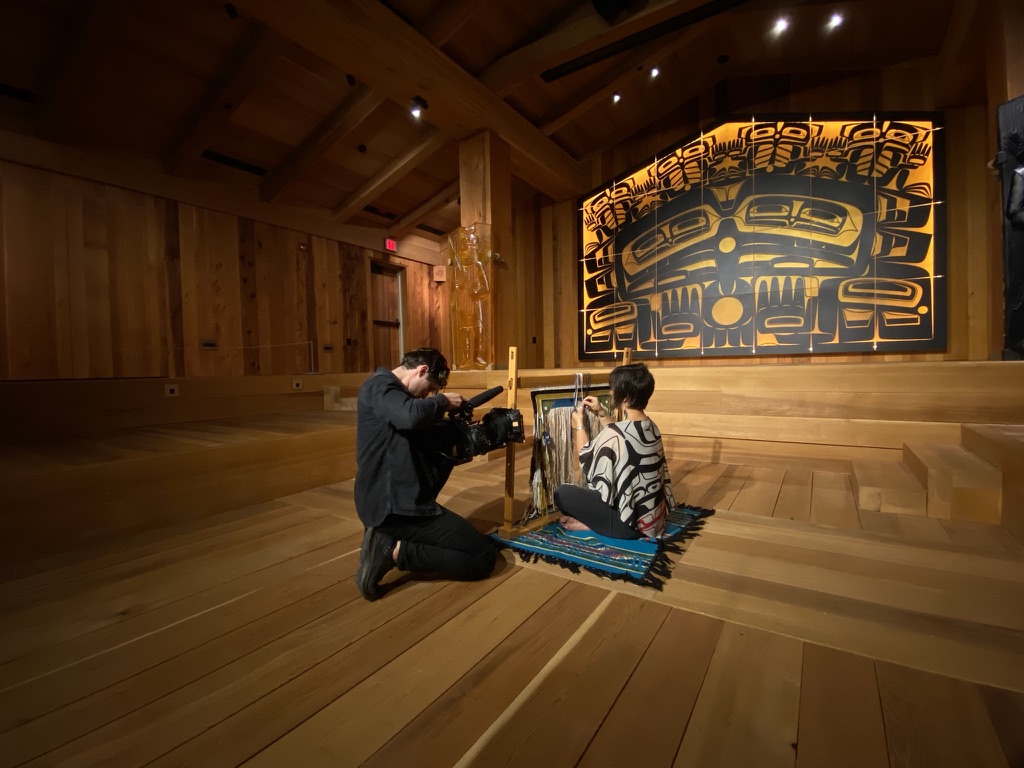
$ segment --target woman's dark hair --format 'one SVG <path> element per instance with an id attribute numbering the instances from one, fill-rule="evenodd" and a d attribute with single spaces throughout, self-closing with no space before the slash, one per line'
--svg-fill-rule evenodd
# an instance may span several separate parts
<path id="1" fill-rule="evenodd" d="M 414 369 L 422 365 L 428 365 L 428 378 L 436 384 L 439 390 L 443 390 L 446 386 L 450 370 L 445 356 L 438 350 L 434 348 L 419 348 L 406 353 L 399 364 L 406 369 Z"/>
<path id="2" fill-rule="evenodd" d="M 613 402 L 611 407 L 617 407 L 624 403 L 629 407 L 638 410 L 645 409 L 654 390 L 655 386 L 654 377 L 644 363 L 634 363 L 633 364 L 616 367 L 609 373 L 609 385 Z"/>

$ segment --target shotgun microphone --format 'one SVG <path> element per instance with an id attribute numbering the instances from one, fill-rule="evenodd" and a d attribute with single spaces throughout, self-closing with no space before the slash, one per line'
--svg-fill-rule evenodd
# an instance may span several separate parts
<path id="1" fill-rule="evenodd" d="M 465 401 L 471 408 L 475 408 L 489 401 L 502 392 L 504 388 L 501 386 L 496 386 L 483 392 L 469 398 Z"/>

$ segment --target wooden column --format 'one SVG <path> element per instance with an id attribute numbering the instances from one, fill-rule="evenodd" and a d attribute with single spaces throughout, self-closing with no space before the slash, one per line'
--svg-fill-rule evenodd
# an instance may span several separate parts
<path id="1" fill-rule="evenodd" d="M 492 254 L 496 254 L 492 266 L 491 316 L 483 319 L 491 327 L 489 357 L 497 365 L 496 351 L 527 342 L 517 338 L 516 287 L 514 276 L 508 261 L 512 254 L 511 164 L 508 143 L 492 132 L 485 131 L 460 142 L 460 174 L 461 226 L 466 227 L 476 224 L 486 225 L 490 230 Z M 496 324 L 493 318 L 502 318 Z"/>

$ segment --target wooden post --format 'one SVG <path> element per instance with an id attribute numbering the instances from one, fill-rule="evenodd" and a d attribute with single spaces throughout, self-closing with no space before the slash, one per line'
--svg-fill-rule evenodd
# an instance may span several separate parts
<path id="1" fill-rule="evenodd" d="M 515 535 L 514 516 L 515 444 L 510 442 L 506 447 L 505 485 L 503 525 L 500 535 L 510 538 Z M 509 348 L 508 408 L 515 408 L 517 400 L 518 366 L 517 353 L 517 347 L 513 346 Z M 523 427 L 525 432 L 525 423 Z"/>
<path id="2" fill-rule="evenodd" d="M 632 350 L 629 348 L 623 350 L 623 356 L 621 366 L 630 365 L 632 360 Z M 625 408 L 621 404 L 617 409 L 617 420 L 622 420 L 625 415 Z"/>

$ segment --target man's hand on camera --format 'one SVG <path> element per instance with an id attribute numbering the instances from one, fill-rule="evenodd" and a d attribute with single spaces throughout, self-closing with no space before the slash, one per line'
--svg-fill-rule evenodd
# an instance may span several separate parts
<path id="1" fill-rule="evenodd" d="M 448 401 L 447 411 L 452 412 L 458 411 L 463 407 L 464 399 L 462 395 L 458 393 L 443 392 Z"/>

